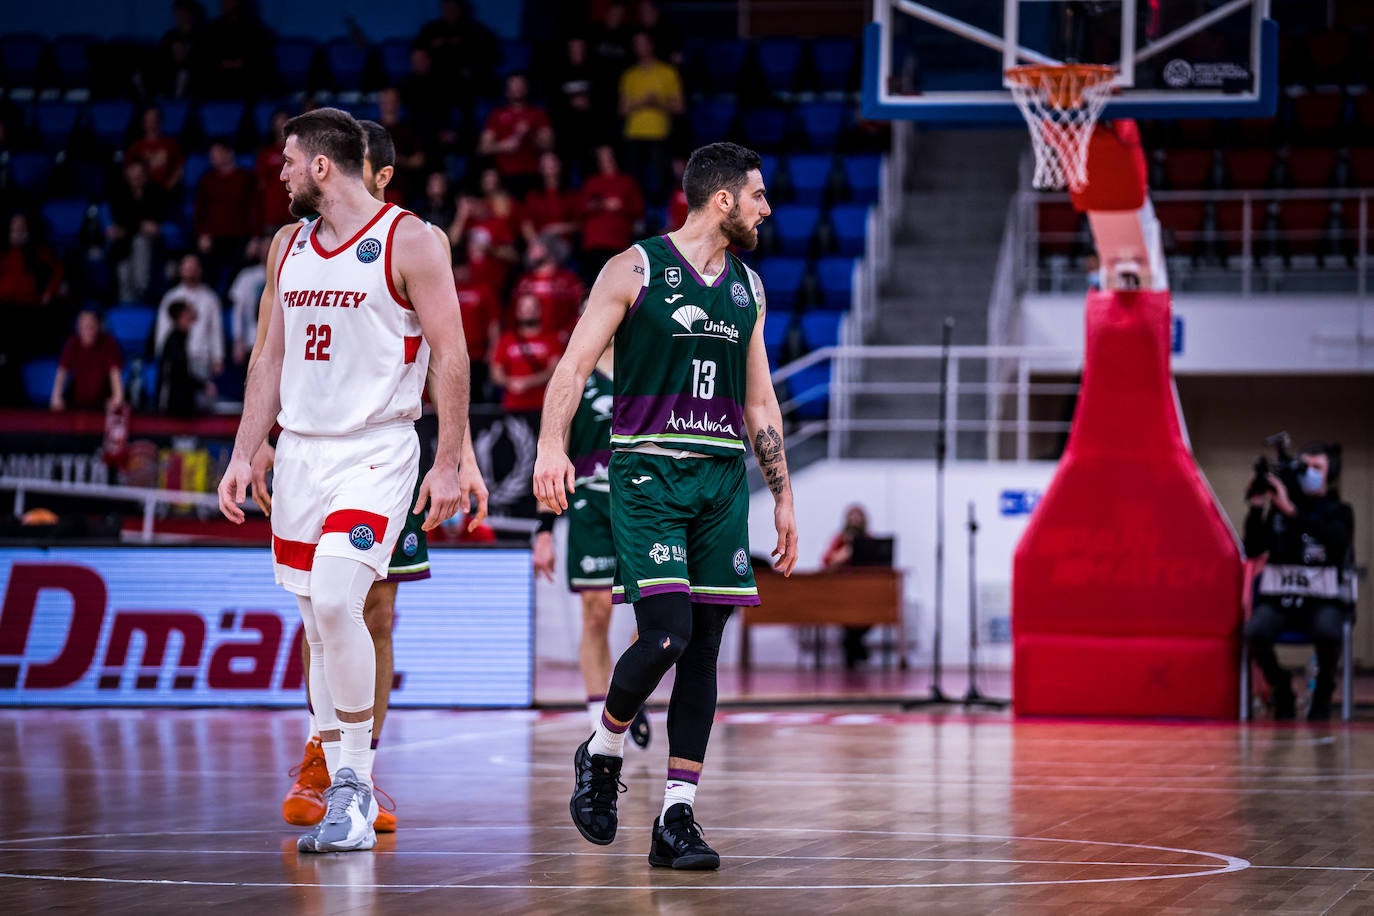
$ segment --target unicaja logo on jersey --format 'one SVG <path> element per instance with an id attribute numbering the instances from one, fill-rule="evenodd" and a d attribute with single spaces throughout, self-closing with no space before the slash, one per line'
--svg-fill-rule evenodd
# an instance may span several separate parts
<path id="1" fill-rule="evenodd" d="M 382 246 L 379 240 L 372 238 L 366 238 L 359 243 L 355 252 L 359 261 L 365 264 L 369 264 L 377 260 L 382 251 Z"/>
<path id="2" fill-rule="evenodd" d="M 715 337 L 732 341 L 738 341 L 740 335 L 737 326 L 720 321 L 712 321 L 707 313 L 699 306 L 688 304 L 678 308 L 670 317 L 690 333 L 686 335 L 673 335 L 677 336 L 702 336 Z M 702 329 L 699 333 L 693 330 L 697 321 L 703 321 Z"/>
<path id="3" fill-rule="evenodd" d="M 372 528 L 365 524 L 360 524 L 353 527 L 349 533 L 349 538 L 351 545 L 360 550 L 369 550 L 375 545 L 375 534 Z"/>
<path id="4" fill-rule="evenodd" d="M 735 305 L 741 308 L 746 308 L 749 304 L 749 297 L 747 292 L 742 283 L 735 281 L 731 287 L 731 298 Z"/>
<path id="5" fill-rule="evenodd" d="M 708 318 L 708 314 L 699 306 L 690 304 L 682 306 L 675 310 L 671 318 L 687 330 L 691 332 L 693 324 L 697 321 Z"/>
<path id="6" fill-rule="evenodd" d="M 418 551 L 418 538 L 414 531 L 406 534 L 402 548 L 405 555 L 412 558 Z"/>
<path id="7" fill-rule="evenodd" d="M 735 552 L 733 559 L 733 567 L 737 575 L 743 576 L 747 573 L 749 566 L 749 558 L 746 552 L 742 547 Z"/>

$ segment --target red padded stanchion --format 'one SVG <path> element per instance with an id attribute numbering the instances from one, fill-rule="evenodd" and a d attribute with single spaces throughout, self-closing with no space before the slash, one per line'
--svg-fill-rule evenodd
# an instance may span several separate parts
<path id="1" fill-rule="evenodd" d="M 1068 445 L 1056 475 L 1030 521 L 1015 553 L 1012 595 L 1014 646 L 1014 708 L 1020 714 L 1234 717 L 1236 709 L 1242 563 L 1235 537 L 1184 442 L 1169 365 L 1170 294 L 1160 291 L 1107 291 L 1088 294 L 1083 385 Z"/>

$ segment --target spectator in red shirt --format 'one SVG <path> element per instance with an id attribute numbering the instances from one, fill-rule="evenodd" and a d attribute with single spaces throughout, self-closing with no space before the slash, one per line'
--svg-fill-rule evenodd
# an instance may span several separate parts
<path id="1" fill-rule="evenodd" d="M 462 320 L 471 369 L 471 396 L 474 401 L 485 401 L 489 370 L 488 363 L 499 335 L 499 301 L 495 293 L 484 283 L 476 279 L 471 264 L 462 263 L 455 266 L 453 272 L 462 315 Z"/>
<path id="2" fill-rule="evenodd" d="M 538 158 L 540 153 L 553 148 L 554 136 L 548 116 L 542 108 L 528 104 L 528 79 L 523 73 L 514 73 L 506 78 L 506 104 L 493 110 L 488 117 L 479 140 L 478 154 L 492 157 L 506 185 L 519 195 L 538 184 Z"/>
<path id="3" fill-rule="evenodd" d="M 195 191 L 194 222 L 198 248 L 204 257 L 206 277 L 209 284 L 218 290 L 224 290 L 232 274 L 240 265 L 247 242 L 256 232 L 251 204 L 256 194 L 256 181 L 253 174 L 238 166 L 233 150 L 225 142 L 215 142 L 210 149 L 210 168 L 201 179 Z"/>
<path id="4" fill-rule="evenodd" d="M 495 255 L 492 251 L 489 234 L 482 228 L 469 233 L 465 247 L 466 263 L 471 270 L 473 282 L 480 284 L 490 290 L 497 302 L 503 301 L 509 281 L 511 265 L 509 261 Z"/>
<path id="5" fill-rule="evenodd" d="M 561 265 L 562 244 L 555 239 L 538 237 L 528 244 L 527 253 L 528 270 L 517 280 L 512 295 L 513 301 L 517 303 L 526 295 L 533 295 L 540 302 L 544 328 L 559 335 L 563 341 L 567 339 L 577 318 L 577 312 L 585 291 L 584 285 L 575 272 Z"/>
<path id="6" fill-rule="evenodd" d="M 63 278 L 62 264 L 49 248 L 38 240 L 31 231 L 29 218 L 24 212 L 12 214 L 9 221 L 8 243 L 0 252 L 0 305 L 30 308 L 50 306 L 61 293 Z"/>
<path id="7" fill-rule="evenodd" d="M 584 182 L 582 190 L 582 244 L 584 255 L 584 267 L 593 277 L 608 258 L 630 246 L 637 229 L 637 225 L 644 215 L 644 202 L 638 183 L 633 177 L 620 171 L 614 150 L 607 144 L 596 149 L 597 173 Z"/>
<path id="8" fill-rule="evenodd" d="M 448 227 L 451 244 L 456 248 L 465 244 L 465 239 L 475 231 L 482 231 L 487 238 L 493 254 L 511 263 L 518 259 L 514 247 L 519 218 L 515 200 L 505 187 L 500 173 L 495 168 L 488 168 L 481 173 L 478 195 L 465 195 L 458 201 L 453 223 Z"/>
<path id="9" fill-rule="evenodd" d="M 141 160 L 147 165 L 150 179 L 166 190 L 172 191 L 181 183 L 185 161 L 181 148 L 175 139 L 162 134 L 160 109 L 155 106 L 150 106 L 143 112 L 141 136 L 126 151 L 125 160 Z"/>
<path id="10" fill-rule="evenodd" d="M 502 406 L 508 413 L 537 414 L 542 408 L 545 389 L 562 353 L 562 345 L 558 335 L 542 329 L 539 299 L 531 293 L 516 299 L 515 308 L 516 328 L 503 334 L 497 343 L 491 365 L 491 380 L 503 388 Z M 537 428 L 538 420 L 536 415 L 532 420 L 532 426 Z"/>
<path id="11" fill-rule="evenodd" d="M 528 243 L 539 235 L 552 235 L 562 240 L 571 250 L 575 245 L 580 209 L 580 195 L 563 186 L 561 161 L 557 153 L 547 152 L 540 156 L 539 170 L 541 182 L 539 187 L 526 194 L 522 211 L 521 233 Z"/>
<path id="12" fill-rule="evenodd" d="M 271 124 L 256 155 L 254 171 L 257 188 L 258 229 L 274 232 L 281 226 L 294 220 L 289 211 L 290 197 L 284 192 L 280 177 L 283 161 L 283 145 L 282 130 L 290 114 L 284 109 L 278 109 L 272 113 Z"/>
<path id="13" fill-rule="evenodd" d="M 50 400 L 52 411 L 75 410 L 101 410 L 120 407 L 123 402 L 123 389 L 121 377 L 122 357 L 117 344 L 111 336 L 101 330 L 98 313 L 92 309 L 83 309 L 77 317 L 75 333 L 67 340 L 62 350 Z M 68 380 L 72 385 L 67 393 Z"/>

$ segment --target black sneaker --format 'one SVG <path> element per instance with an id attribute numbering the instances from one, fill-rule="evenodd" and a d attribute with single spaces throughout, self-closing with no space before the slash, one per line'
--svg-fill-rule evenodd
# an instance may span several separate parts
<path id="1" fill-rule="evenodd" d="M 633 742 L 641 749 L 647 749 L 651 739 L 651 731 L 650 722 L 645 707 L 641 706 L 638 712 L 629 727 L 629 734 Z"/>
<path id="2" fill-rule="evenodd" d="M 679 803 L 674 805 L 654 824 L 649 862 L 654 867 L 669 867 L 681 870 L 714 870 L 720 867 L 720 855 L 704 841 L 690 805 Z"/>
<path id="3" fill-rule="evenodd" d="M 575 789 L 570 802 L 570 811 L 574 824 L 585 839 L 597 845 L 609 845 L 615 838 L 618 823 L 616 807 L 619 793 L 627 789 L 619 779 L 623 758 L 591 754 L 588 749 L 590 737 L 577 748 L 574 758 Z"/>

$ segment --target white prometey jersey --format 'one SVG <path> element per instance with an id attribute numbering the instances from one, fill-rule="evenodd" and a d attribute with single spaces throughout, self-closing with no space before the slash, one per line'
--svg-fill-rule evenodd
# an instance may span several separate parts
<path id="1" fill-rule="evenodd" d="M 392 258 L 397 224 L 414 214 L 388 203 L 355 236 L 330 252 L 317 240 L 320 220 L 297 228 L 278 268 L 277 289 L 284 317 L 285 348 L 281 379 L 281 411 L 277 419 L 282 428 L 306 436 L 343 436 L 419 418 L 429 355 L 418 318 L 411 304 L 398 293 L 392 280 Z"/>

